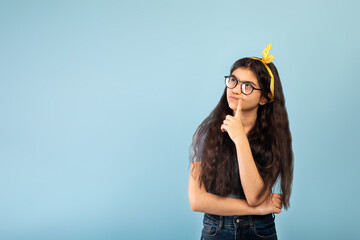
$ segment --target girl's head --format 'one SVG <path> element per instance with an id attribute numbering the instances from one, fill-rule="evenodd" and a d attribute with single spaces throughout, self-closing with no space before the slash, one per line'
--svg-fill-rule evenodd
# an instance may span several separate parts
<path id="1" fill-rule="evenodd" d="M 268 72 L 263 63 L 257 60 L 250 58 L 244 58 L 235 62 L 231 68 L 230 75 L 224 78 L 227 85 L 226 91 L 227 101 L 230 108 L 235 112 L 237 105 L 237 101 L 241 98 L 242 110 L 245 111 L 257 111 L 259 105 L 263 105 L 269 102 L 271 97 L 270 86 L 270 76 Z"/>
<path id="2" fill-rule="evenodd" d="M 270 89 L 271 77 L 263 62 L 252 58 L 243 58 L 236 61 L 232 66 L 230 70 L 230 76 L 236 77 L 230 81 L 239 81 L 235 88 L 225 87 L 223 94 L 219 102 L 215 108 L 205 120 L 199 126 L 194 134 L 192 148 L 193 154 L 191 158 L 191 163 L 196 159 L 202 159 L 201 169 L 200 183 L 205 185 L 206 189 L 211 192 L 225 197 L 231 193 L 240 195 L 242 191 L 239 174 L 234 159 L 236 155 L 236 150 L 235 146 L 227 132 L 222 132 L 220 128 L 227 114 L 233 115 L 237 107 L 237 99 L 241 99 L 242 109 L 243 113 L 247 111 L 255 112 L 257 117 L 254 125 L 247 134 L 254 160 L 258 170 L 264 181 L 264 187 L 257 197 L 259 198 L 269 189 L 271 190 L 278 178 L 281 178 L 281 193 L 283 194 L 284 208 L 288 209 L 293 173 L 293 162 L 292 141 L 282 87 L 277 69 L 273 63 L 267 64 L 273 75 L 274 79 L 274 97 L 272 102 L 271 99 L 272 94 Z M 255 88 L 252 93 L 247 95 L 242 92 L 240 88 L 241 82 L 247 82 Z M 251 86 L 245 84 L 243 91 L 248 93 Z"/>

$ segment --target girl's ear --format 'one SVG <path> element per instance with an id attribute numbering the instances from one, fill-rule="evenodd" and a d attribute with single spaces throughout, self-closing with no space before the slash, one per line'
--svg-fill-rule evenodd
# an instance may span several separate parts
<path id="1" fill-rule="evenodd" d="M 260 105 L 264 105 L 269 102 L 268 101 L 264 96 L 263 96 L 262 95 L 259 103 Z M 268 93 L 268 97 L 271 99 L 272 94 L 270 93 Z"/>

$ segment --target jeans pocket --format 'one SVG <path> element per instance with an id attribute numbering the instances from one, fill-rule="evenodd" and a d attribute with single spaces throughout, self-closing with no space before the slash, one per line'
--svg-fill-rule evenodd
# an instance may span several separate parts
<path id="1" fill-rule="evenodd" d="M 214 222 L 214 221 L 209 219 L 205 217 L 203 221 L 203 225 L 202 234 L 207 237 L 215 237 L 217 235 L 218 231 L 218 223 Z"/>
<path id="2" fill-rule="evenodd" d="M 266 220 L 254 222 L 254 233 L 257 238 L 262 239 L 277 239 L 276 234 L 276 229 L 274 219 L 266 219 Z"/>

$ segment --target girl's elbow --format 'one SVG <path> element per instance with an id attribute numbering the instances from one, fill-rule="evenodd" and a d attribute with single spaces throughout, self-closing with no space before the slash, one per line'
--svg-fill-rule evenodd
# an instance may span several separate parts
<path id="1" fill-rule="evenodd" d="M 257 200 L 254 198 L 248 198 L 246 199 L 248 204 L 248 205 L 252 207 L 256 207 L 260 205 L 261 205 L 262 202 L 258 200 Z"/>
<path id="2" fill-rule="evenodd" d="M 256 207 L 260 205 L 258 202 L 254 201 L 248 201 L 248 205 L 252 207 Z"/>
<path id="3" fill-rule="evenodd" d="M 197 206 L 195 204 L 190 202 L 190 206 L 192 211 L 197 212 L 198 212 Z"/>
<path id="4" fill-rule="evenodd" d="M 256 207 L 260 205 L 266 200 L 266 196 L 263 196 L 259 199 L 257 199 L 254 195 L 254 197 L 247 199 L 247 201 L 248 205 L 252 207 Z"/>
<path id="5" fill-rule="evenodd" d="M 189 199 L 191 210 L 195 212 L 199 212 L 199 209 L 198 204 L 196 200 L 192 198 Z"/>
<path id="6" fill-rule="evenodd" d="M 247 199 L 247 202 L 249 206 L 253 207 L 254 203 L 254 201 L 249 199 Z"/>
<path id="7" fill-rule="evenodd" d="M 192 212 L 193 211 L 197 212 L 198 210 L 198 202 L 197 204 L 198 200 L 196 194 L 193 193 L 189 191 L 189 201 Z"/>

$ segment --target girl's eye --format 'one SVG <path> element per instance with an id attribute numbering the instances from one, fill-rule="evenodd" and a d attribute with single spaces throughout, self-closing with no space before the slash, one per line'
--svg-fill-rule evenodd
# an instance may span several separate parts
<path id="1" fill-rule="evenodd" d="M 248 87 L 252 88 L 253 86 L 249 83 L 247 83 L 246 82 L 245 87 Z"/>
<path id="2" fill-rule="evenodd" d="M 230 78 L 230 81 L 235 82 L 237 80 L 234 78 Z"/>

